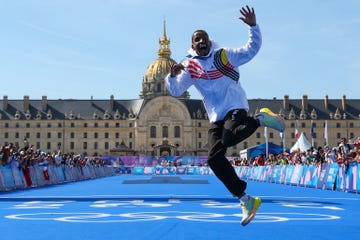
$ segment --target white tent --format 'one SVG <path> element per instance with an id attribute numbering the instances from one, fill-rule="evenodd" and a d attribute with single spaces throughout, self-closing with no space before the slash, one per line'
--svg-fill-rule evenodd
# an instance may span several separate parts
<path id="1" fill-rule="evenodd" d="M 293 152 L 298 150 L 299 148 L 301 152 L 306 151 L 312 147 L 312 146 L 308 140 L 303 132 L 302 132 L 296 143 L 295 143 L 293 147 L 291 147 L 290 152 Z"/>

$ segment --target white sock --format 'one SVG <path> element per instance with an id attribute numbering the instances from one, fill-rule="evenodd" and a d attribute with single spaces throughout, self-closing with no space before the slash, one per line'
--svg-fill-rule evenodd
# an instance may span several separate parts
<path id="1" fill-rule="evenodd" d="M 239 198 L 240 200 L 240 202 L 245 202 L 249 200 L 249 195 L 248 194 L 244 194 L 243 196 Z"/>

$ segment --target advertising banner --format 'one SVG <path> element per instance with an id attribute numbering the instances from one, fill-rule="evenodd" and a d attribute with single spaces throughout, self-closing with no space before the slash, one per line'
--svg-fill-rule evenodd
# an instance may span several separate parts
<path id="1" fill-rule="evenodd" d="M 293 185 L 298 185 L 300 182 L 301 177 L 303 173 L 304 166 L 302 165 L 295 165 L 293 173 L 291 177 L 290 182 Z"/>
<path id="2" fill-rule="evenodd" d="M 339 190 L 343 190 L 341 191 L 345 190 L 345 169 L 342 165 L 340 168 L 339 166 L 338 174 L 336 180 L 336 189 Z"/>
<path id="3" fill-rule="evenodd" d="M 282 166 L 277 165 L 272 167 L 273 168 L 271 182 L 278 183 L 282 182 L 280 181 L 281 179 L 281 168 Z"/>
<path id="4" fill-rule="evenodd" d="M 15 185 L 12 172 L 11 167 L 10 165 L 6 165 L 4 166 L 0 166 L 0 170 L 1 170 L 5 186 L 7 187 L 5 188 L 13 188 Z"/>
<path id="5" fill-rule="evenodd" d="M 133 174 L 136 175 L 143 175 L 144 173 L 144 169 L 146 168 L 142 167 L 134 167 Z"/>
<path id="6" fill-rule="evenodd" d="M 354 192 L 357 190 L 357 178 L 358 166 L 357 162 L 350 162 L 348 168 L 345 168 L 345 189 L 349 191 Z"/>
<path id="7" fill-rule="evenodd" d="M 339 165 L 337 164 L 333 164 L 329 165 L 329 170 L 326 177 L 325 178 L 325 189 L 328 189 L 333 190 L 335 188 L 335 184 L 337 173 L 338 175 Z"/>
<path id="8" fill-rule="evenodd" d="M 295 165 L 284 165 L 281 167 L 286 169 L 285 182 L 285 184 L 290 184 L 291 182 L 292 177 L 295 169 Z"/>

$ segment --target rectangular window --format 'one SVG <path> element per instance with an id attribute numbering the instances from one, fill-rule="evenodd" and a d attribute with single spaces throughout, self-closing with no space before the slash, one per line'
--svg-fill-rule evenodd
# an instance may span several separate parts
<path id="1" fill-rule="evenodd" d="M 174 129 L 174 137 L 176 138 L 180 138 L 180 127 L 179 126 L 175 126 Z"/>
<path id="2" fill-rule="evenodd" d="M 150 129 L 150 138 L 156 138 L 156 127 L 155 126 L 151 126 Z"/>
<path id="3" fill-rule="evenodd" d="M 167 138 L 168 136 L 168 126 L 163 126 L 162 129 L 162 136 L 163 138 Z"/>

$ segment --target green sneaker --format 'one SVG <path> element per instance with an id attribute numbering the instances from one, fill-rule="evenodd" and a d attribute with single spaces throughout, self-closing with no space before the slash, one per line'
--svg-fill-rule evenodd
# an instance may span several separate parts
<path id="1" fill-rule="evenodd" d="M 269 127 L 274 129 L 280 132 L 283 132 L 285 129 L 285 122 L 283 118 L 279 115 L 278 114 L 274 114 L 270 109 L 266 108 L 262 108 L 256 116 L 257 119 L 259 119 L 260 125 L 264 127 Z"/>
<path id="2" fill-rule="evenodd" d="M 249 199 L 246 201 L 245 202 L 241 201 L 240 203 L 242 210 L 242 216 L 241 225 L 244 226 L 245 226 L 252 221 L 251 220 L 255 217 L 257 211 L 261 204 L 261 199 L 258 197 L 251 197 L 249 194 Z"/>

